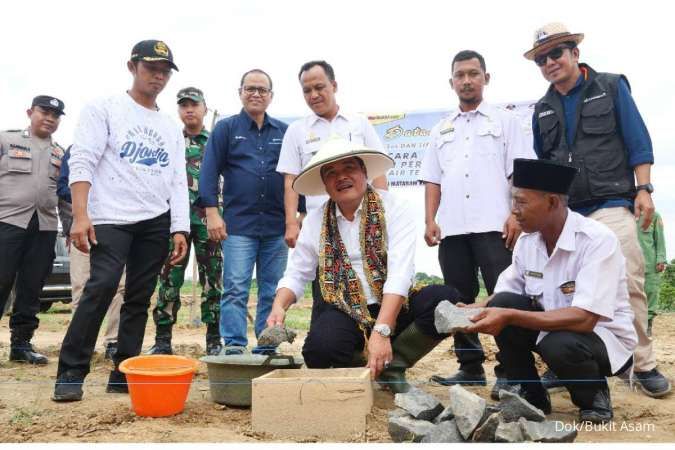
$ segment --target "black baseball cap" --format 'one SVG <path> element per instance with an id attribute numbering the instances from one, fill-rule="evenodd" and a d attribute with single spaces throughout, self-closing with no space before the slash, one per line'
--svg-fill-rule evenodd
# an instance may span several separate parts
<path id="1" fill-rule="evenodd" d="M 54 97 L 45 95 L 40 95 L 33 98 L 31 108 L 37 106 L 54 111 L 58 113 L 58 115 L 65 115 L 64 109 L 65 105 L 62 101 Z"/>
<path id="2" fill-rule="evenodd" d="M 197 102 L 205 102 L 204 96 L 203 92 L 199 89 L 194 87 L 187 87 L 180 90 L 177 94 L 177 103 L 181 103 L 180 102 L 185 99 L 189 99 Z"/>
<path id="3" fill-rule="evenodd" d="M 131 54 L 131 60 L 134 61 L 167 61 L 174 70 L 179 71 L 173 60 L 173 55 L 170 49 L 163 41 L 155 40 L 145 40 L 137 43 L 133 48 Z"/>

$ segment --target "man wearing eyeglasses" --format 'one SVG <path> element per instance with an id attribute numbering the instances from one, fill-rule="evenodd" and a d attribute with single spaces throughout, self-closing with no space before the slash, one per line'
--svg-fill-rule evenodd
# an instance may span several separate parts
<path id="1" fill-rule="evenodd" d="M 128 393 L 126 377 L 118 368 L 123 361 L 140 353 L 147 321 L 150 299 L 155 289 L 159 272 L 167 257 L 172 265 L 185 258 L 187 249 L 186 236 L 189 231 L 189 209 L 183 134 L 176 122 L 169 116 L 159 111 L 156 100 L 177 68 L 173 61 L 173 53 L 163 41 L 145 40 L 134 45 L 127 67 L 133 78 L 131 90 L 91 102 L 82 110 L 71 150 L 69 180 L 73 205 L 73 221 L 70 232 L 71 241 L 81 252 L 90 253 L 90 277 L 86 283 L 80 303 L 72 318 L 62 344 L 53 399 L 59 402 L 82 400 L 84 379 L 90 370 L 91 358 L 101 324 L 116 292 L 126 265 L 126 289 L 120 315 L 117 350 L 113 357 L 114 367 L 109 376 L 106 393 Z M 172 236 L 174 250 L 169 255 L 168 236 Z"/>
<path id="2" fill-rule="evenodd" d="M 284 241 L 285 221 L 283 197 L 284 187 L 282 175 L 275 170 L 287 125 L 265 113 L 273 98 L 272 81 L 267 73 L 259 69 L 251 69 L 242 76 L 239 89 L 239 95 L 243 107 L 240 113 L 219 121 L 208 140 L 204 160 L 202 164 L 199 191 L 199 203 L 206 208 L 207 228 L 210 239 L 222 242 L 224 264 L 223 277 L 223 293 L 220 304 L 220 333 L 225 345 L 224 354 L 242 354 L 247 348 L 247 308 L 252 272 L 255 264 L 258 289 L 258 298 L 254 330 L 257 336 L 262 332 L 273 302 L 276 286 L 286 267 L 288 249 Z M 219 175 L 223 175 L 223 217 L 218 210 Z M 269 354 L 276 352 L 274 347 L 255 346 L 252 353 Z"/>
<path id="3" fill-rule="evenodd" d="M 670 382 L 658 371 L 651 339 L 647 333 L 647 300 L 644 289 L 644 260 L 638 240 L 636 222 L 642 216 L 641 226 L 646 229 L 652 221 L 654 206 L 651 196 L 653 189 L 650 179 L 650 170 L 654 160 L 650 136 L 630 92 L 630 85 L 624 75 L 597 72 L 585 63 L 579 63 L 579 45 L 585 35 L 571 32 L 561 23 L 550 23 L 535 31 L 533 48 L 524 53 L 524 57 L 536 63 L 545 79 L 551 83 L 547 92 L 536 104 L 533 119 L 534 148 L 540 158 L 558 161 L 577 167 L 580 171 L 569 192 L 569 207 L 574 211 L 608 225 L 619 238 L 626 261 L 627 283 L 638 341 L 634 356 L 634 377 L 646 394 L 653 397 L 662 397 L 671 391 Z M 555 374 L 549 371 L 543 376 L 547 387 L 561 386 L 566 380 L 557 380 Z"/>

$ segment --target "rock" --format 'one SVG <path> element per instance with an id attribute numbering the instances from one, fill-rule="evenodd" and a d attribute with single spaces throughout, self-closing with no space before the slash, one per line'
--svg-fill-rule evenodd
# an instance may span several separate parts
<path id="1" fill-rule="evenodd" d="M 473 434 L 472 439 L 475 442 L 495 442 L 495 433 L 498 426 L 500 422 L 500 413 L 496 412 L 489 415 L 485 422 L 477 428 Z"/>
<path id="2" fill-rule="evenodd" d="M 450 405 L 460 432 L 466 441 L 471 435 L 482 419 L 486 408 L 486 401 L 480 397 L 457 385 L 450 387 Z"/>
<path id="3" fill-rule="evenodd" d="M 284 326 L 277 325 L 272 327 L 268 327 L 262 331 L 257 341 L 257 346 L 269 346 L 276 347 L 280 345 L 281 343 L 286 342 L 292 343 L 294 340 L 297 334 L 294 330 L 289 329 Z"/>
<path id="4" fill-rule="evenodd" d="M 412 417 L 408 412 L 400 408 L 395 409 L 388 412 L 388 418 L 390 419 L 396 417 L 403 417 L 407 416 Z"/>
<path id="5" fill-rule="evenodd" d="M 401 417 L 393 417 L 388 420 L 388 431 L 393 442 L 419 442 L 426 436 L 434 430 L 436 426 L 432 423 L 424 420 L 417 420 L 408 416 Z"/>
<path id="6" fill-rule="evenodd" d="M 443 410 L 434 420 L 434 423 L 438 424 L 444 421 L 448 421 L 454 419 L 454 413 L 452 412 L 452 408 L 449 406 Z"/>
<path id="7" fill-rule="evenodd" d="M 524 439 L 519 422 L 500 422 L 497 427 L 495 433 L 495 442 L 503 442 L 512 443 L 523 442 Z"/>
<path id="8" fill-rule="evenodd" d="M 407 393 L 399 393 L 395 395 L 395 404 L 409 413 L 414 418 L 420 420 L 425 420 L 430 421 L 437 417 L 444 409 L 443 405 L 433 396 L 418 388 L 413 387 Z"/>
<path id="9" fill-rule="evenodd" d="M 423 443 L 454 443 L 465 442 L 457 427 L 455 420 L 448 420 L 440 423 L 420 441 Z"/>
<path id="10" fill-rule="evenodd" d="M 463 331 L 467 327 L 473 324 L 469 319 L 483 310 L 483 308 L 458 308 L 449 301 L 446 300 L 439 303 L 436 308 L 434 314 L 434 323 L 436 328 L 439 333 L 454 333 Z"/>
<path id="11" fill-rule="evenodd" d="M 543 422 L 546 418 L 545 414 L 539 409 L 535 407 L 518 395 L 502 389 L 499 393 L 501 413 L 504 422 L 515 422 L 522 417 L 528 420 L 536 422 Z"/>
<path id="12" fill-rule="evenodd" d="M 529 421 L 521 417 L 518 421 L 525 439 L 537 442 L 553 443 L 566 442 L 564 443 L 574 442 L 577 435 L 577 430 L 573 427 L 562 427 L 558 425 L 564 422 L 551 421 L 537 422 Z"/>

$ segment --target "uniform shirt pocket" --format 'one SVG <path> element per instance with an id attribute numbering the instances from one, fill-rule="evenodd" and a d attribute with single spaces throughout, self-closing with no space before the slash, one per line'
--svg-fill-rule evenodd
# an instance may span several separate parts
<path id="1" fill-rule="evenodd" d="M 12 149 L 10 149 L 7 154 L 8 166 L 8 172 L 17 173 L 24 173 L 28 174 L 32 172 L 32 155 L 29 153 Z"/>
<path id="2" fill-rule="evenodd" d="M 531 276 L 525 275 L 525 292 L 527 296 L 538 299 L 543 295 L 543 291 L 544 287 L 543 279 L 535 276 Z"/>
<path id="3" fill-rule="evenodd" d="M 497 156 L 502 148 L 502 129 L 500 125 L 496 123 L 488 123 L 481 127 L 477 131 L 477 153 L 483 156 Z"/>
<path id="4" fill-rule="evenodd" d="M 449 132 L 437 138 L 436 144 L 439 154 L 439 160 L 442 167 L 446 167 L 453 162 L 458 152 L 454 144 L 456 136 L 455 137 L 455 132 Z"/>
<path id="5" fill-rule="evenodd" d="M 302 145 L 301 150 L 301 155 L 302 170 L 306 167 L 312 157 L 316 154 L 320 147 L 321 141 L 318 141 Z"/>

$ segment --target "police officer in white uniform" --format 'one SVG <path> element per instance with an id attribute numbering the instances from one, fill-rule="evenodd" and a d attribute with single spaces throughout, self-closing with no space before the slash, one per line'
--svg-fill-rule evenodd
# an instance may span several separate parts
<path id="1" fill-rule="evenodd" d="M 509 380 L 520 380 L 524 398 L 547 414 L 552 410 L 547 391 L 542 387 L 532 352 L 536 352 L 558 376 L 568 390 L 572 401 L 580 410 L 580 420 L 601 424 L 612 419 L 613 415 L 607 377 L 624 373 L 632 364 L 632 353 L 638 341 L 627 289 L 625 260 L 618 239 L 607 226 L 572 211 L 567 207 L 567 192 L 578 169 L 555 162 L 542 160 L 515 159 L 513 176 L 513 212 L 524 233 L 514 248 L 513 262 L 499 277 L 493 297 L 485 309 L 472 319 L 476 323 L 466 331 L 487 333 L 495 336 Z"/>
<path id="2" fill-rule="evenodd" d="M 12 130 L 0 132 L 0 316 L 4 310 L 5 304 L 14 285 L 16 296 L 10 321 L 11 339 L 10 360 L 44 365 L 48 363 L 47 358 L 34 350 L 30 342 L 38 325 L 39 295 L 46 278 L 50 273 L 55 254 L 55 242 L 57 231 L 57 205 L 56 184 L 64 151 L 58 144 L 52 141 L 52 134 L 57 130 L 61 117 L 64 113 L 64 103 L 57 98 L 43 95 L 34 98 L 27 114 L 30 120 L 30 126 L 24 130 Z"/>

